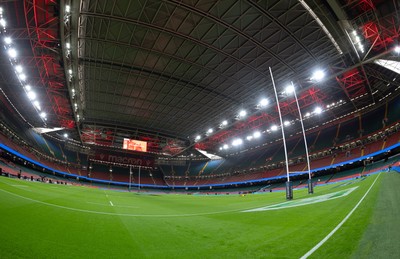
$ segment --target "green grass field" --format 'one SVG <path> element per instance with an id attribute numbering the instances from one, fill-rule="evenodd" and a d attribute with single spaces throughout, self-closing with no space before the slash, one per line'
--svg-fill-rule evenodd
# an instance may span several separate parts
<path id="1" fill-rule="evenodd" d="M 295 203 L 302 199 L 356 188 L 346 196 L 333 195 L 337 198 L 317 203 L 294 207 L 286 207 L 280 203 L 286 202 L 284 192 L 257 194 L 244 196 L 234 195 L 205 196 L 187 195 L 157 195 L 132 193 L 81 187 L 44 184 L 0 177 L 0 258 L 300 258 L 332 231 L 357 204 L 374 182 L 376 182 L 360 205 L 338 231 L 310 256 L 310 258 L 399 258 L 400 173 L 382 173 L 367 177 L 362 181 L 358 180 L 317 187 L 314 195 L 308 195 L 306 190 L 294 191 Z M 279 204 L 278 209 L 253 212 L 242 211 L 262 207 Z"/>

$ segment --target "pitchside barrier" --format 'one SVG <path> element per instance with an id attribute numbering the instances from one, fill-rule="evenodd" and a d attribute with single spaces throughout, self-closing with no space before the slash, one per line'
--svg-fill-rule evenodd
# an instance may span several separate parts
<path id="1" fill-rule="evenodd" d="M 392 171 L 393 170 L 397 172 L 400 173 L 400 167 L 396 166 L 392 167 Z"/>
<path id="2" fill-rule="evenodd" d="M 81 180 L 88 181 L 95 183 L 111 184 L 123 186 L 127 186 L 130 184 L 126 182 L 118 182 L 110 180 L 103 180 L 72 174 L 55 169 L 42 164 L 27 157 L 1 143 L 0 144 L 0 148 L 35 165 L 46 169 L 58 175 L 67 177 L 74 178 L 79 181 Z M 353 159 L 343 162 L 323 167 L 310 170 L 311 173 L 334 168 L 348 164 L 351 164 L 358 161 L 379 155 L 389 152 L 393 149 L 400 147 L 400 143 L 398 143 L 378 151 Z M 258 183 L 270 180 L 285 178 L 288 176 L 283 175 L 279 176 L 259 179 L 255 180 L 250 180 L 243 182 L 232 182 L 221 184 L 197 185 L 193 186 L 177 185 L 173 186 L 173 188 L 177 189 L 190 188 L 213 187 L 224 187 L 233 186 L 237 184 Z M 170 189 L 172 186 L 157 185 L 144 184 L 140 184 L 141 187 L 158 188 Z M 296 176 L 308 174 L 308 172 L 290 172 L 290 176 Z M 132 187 L 137 187 L 140 185 L 132 182 Z M 397 172 L 400 172 L 400 167 L 396 167 L 398 168 Z"/>

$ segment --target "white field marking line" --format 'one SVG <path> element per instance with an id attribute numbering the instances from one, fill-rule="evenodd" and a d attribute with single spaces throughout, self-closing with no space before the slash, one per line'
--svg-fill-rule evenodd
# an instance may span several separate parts
<path id="1" fill-rule="evenodd" d="M 109 201 L 110 205 L 113 206 L 114 206 L 112 202 L 113 201 Z"/>
<path id="2" fill-rule="evenodd" d="M 29 186 L 24 185 L 20 185 L 10 184 L 11 186 L 16 187 L 26 187 L 24 188 L 29 187 Z"/>
<path id="3" fill-rule="evenodd" d="M 354 187 L 339 191 L 322 195 L 309 198 L 305 198 L 298 200 L 289 201 L 281 203 L 266 206 L 257 208 L 255 209 L 245 210 L 241 212 L 255 212 L 272 210 L 276 210 L 290 208 L 308 205 L 323 202 L 340 198 L 344 197 L 348 195 L 356 189 L 359 187 L 357 186 L 355 187 Z M 331 197 L 341 192 L 343 192 L 344 193 L 340 196 L 334 197 Z M 290 204 L 293 203 L 292 205 L 283 206 L 282 205 L 286 204 Z M 276 207 L 278 206 L 282 206 L 283 207 Z"/>
<path id="4" fill-rule="evenodd" d="M 82 209 L 73 208 L 60 205 L 53 204 L 37 200 L 19 195 L 2 189 L 0 189 L 0 191 L 4 192 L 17 197 L 41 204 L 49 206 L 68 210 L 80 212 L 90 213 L 104 215 L 117 216 L 140 217 L 183 217 L 196 216 L 211 215 L 227 213 L 232 212 L 238 212 L 243 209 L 240 209 L 230 210 L 214 212 L 194 213 L 190 214 L 135 214 L 119 213 L 105 212 Z"/>
<path id="5" fill-rule="evenodd" d="M 360 200 L 355 206 L 339 224 L 323 239 L 316 245 L 304 255 L 300 258 L 302 259 L 306 259 L 307 258 L 311 255 L 325 243 L 336 231 L 340 229 L 340 228 L 349 218 L 358 207 L 368 194 L 372 188 L 379 177 L 381 173 L 380 172 L 374 181 L 364 195 Z"/>
<path id="6" fill-rule="evenodd" d="M 120 205 L 112 205 L 115 207 L 120 207 L 133 208 L 137 208 L 135 209 L 140 208 L 136 206 Z M 99 205 L 104 206 L 110 206 L 107 204 L 99 203 L 87 201 L 86 203 L 91 204 Z"/>

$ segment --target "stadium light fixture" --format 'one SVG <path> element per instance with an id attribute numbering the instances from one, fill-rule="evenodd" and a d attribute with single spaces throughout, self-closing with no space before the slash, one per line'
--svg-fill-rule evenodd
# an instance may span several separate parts
<path id="1" fill-rule="evenodd" d="M 268 99 L 265 98 L 261 99 L 261 100 L 259 104 L 260 107 L 264 107 L 268 105 L 269 103 Z"/>
<path id="2" fill-rule="evenodd" d="M 28 98 L 32 101 L 36 99 L 36 93 L 32 91 L 28 91 L 27 94 Z"/>
<path id="3" fill-rule="evenodd" d="M 68 71 L 69 75 L 72 75 L 73 72 L 72 69 L 69 69 Z"/>
<path id="4" fill-rule="evenodd" d="M 64 138 L 68 138 L 68 134 L 66 133 L 63 134 Z"/>
<path id="5" fill-rule="evenodd" d="M 252 137 L 254 136 L 250 135 L 245 138 L 249 141 L 250 141 L 254 138 Z"/>
<path id="6" fill-rule="evenodd" d="M 5 19 L 1 18 L 0 20 L 0 24 L 2 27 L 6 27 L 6 23 Z"/>
<path id="7" fill-rule="evenodd" d="M 261 135 L 262 134 L 258 131 L 256 131 L 253 133 L 253 137 L 255 138 L 259 138 Z"/>
<path id="8" fill-rule="evenodd" d="M 3 14 L 3 9 L 4 8 L 0 7 L 0 14 Z"/>
<path id="9" fill-rule="evenodd" d="M 45 112 L 41 112 L 40 115 L 41 118 L 45 118 L 47 116 Z"/>
<path id="10" fill-rule="evenodd" d="M 201 138 L 200 134 L 199 136 L 198 134 L 195 138 L 195 140 L 200 140 Z"/>
<path id="11" fill-rule="evenodd" d="M 8 48 L 8 54 L 10 58 L 16 58 L 17 56 L 17 52 L 14 48 L 10 48 L 9 50 Z"/>
<path id="12" fill-rule="evenodd" d="M 24 68 L 20 65 L 16 65 L 15 68 L 16 72 L 18 73 L 22 73 L 23 69 Z"/>
<path id="13" fill-rule="evenodd" d="M 21 81 L 25 81 L 27 78 L 28 77 L 24 74 L 22 73 L 18 75 L 18 76 Z"/>
<path id="14" fill-rule="evenodd" d="M 288 121 L 284 121 L 284 126 L 289 126 L 290 124 L 290 122 Z"/>
<path id="15" fill-rule="evenodd" d="M 276 125 L 272 125 L 270 129 L 273 131 L 277 131 L 278 130 L 278 126 Z"/>
<path id="16" fill-rule="evenodd" d="M 222 126 L 226 126 L 228 123 L 228 121 L 226 120 L 222 121 L 221 124 Z"/>
<path id="17" fill-rule="evenodd" d="M 243 142 L 243 140 L 239 138 L 237 138 L 238 139 L 235 139 L 232 141 L 232 145 L 235 146 L 241 145 Z"/>
<path id="18" fill-rule="evenodd" d="M 320 107 L 316 107 L 314 111 L 316 114 L 321 114 L 322 112 L 322 108 Z"/>
<path id="19" fill-rule="evenodd" d="M 288 94 L 292 94 L 294 91 L 295 90 L 293 85 L 288 85 L 285 89 L 285 93 Z"/>
<path id="20" fill-rule="evenodd" d="M 65 11 L 66 13 L 70 13 L 71 10 L 70 5 L 66 5 L 65 7 Z"/>
<path id="21" fill-rule="evenodd" d="M 246 116 L 247 112 L 245 110 L 241 110 L 239 113 L 239 117 L 243 118 L 244 117 Z"/>
<path id="22" fill-rule="evenodd" d="M 223 145 L 223 149 L 225 149 L 225 150 L 229 148 L 229 145 L 225 144 Z"/>
<path id="23" fill-rule="evenodd" d="M 5 36 L 4 41 L 7 45 L 10 45 L 12 43 L 12 39 L 10 37 L 6 37 Z"/>
<path id="24" fill-rule="evenodd" d="M 70 43 L 68 42 L 67 41 L 66 46 L 67 50 L 71 49 L 70 48 Z"/>
<path id="25" fill-rule="evenodd" d="M 395 52 L 399 54 L 400 54 L 400 46 L 396 46 L 394 49 Z"/>
<path id="26" fill-rule="evenodd" d="M 211 128 L 209 129 L 208 129 L 207 133 L 211 134 L 212 132 L 213 134 L 213 129 Z"/>
<path id="27" fill-rule="evenodd" d="M 38 110 L 42 110 L 41 109 L 39 101 L 38 102 L 37 100 L 33 102 L 33 104 Z"/>
<path id="28" fill-rule="evenodd" d="M 316 70 L 313 74 L 311 78 L 311 80 L 318 82 L 322 81 L 325 76 L 325 74 L 323 70 Z"/>
<path id="29" fill-rule="evenodd" d="M 25 85 L 26 92 L 27 90 L 28 92 L 31 91 L 31 86 L 29 85 Z"/>

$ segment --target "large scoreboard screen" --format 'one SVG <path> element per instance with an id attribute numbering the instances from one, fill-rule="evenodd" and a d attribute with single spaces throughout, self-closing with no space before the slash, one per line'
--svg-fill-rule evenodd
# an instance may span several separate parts
<path id="1" fill-rule="evenodd" d="M 147 152 L 147 142 L 143 141 L 135 140 L 124 138 L 123 145 L 123 149 L 131 150 L 136 151 Z"/>

